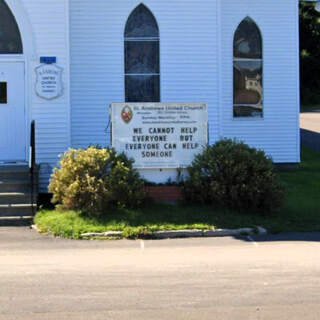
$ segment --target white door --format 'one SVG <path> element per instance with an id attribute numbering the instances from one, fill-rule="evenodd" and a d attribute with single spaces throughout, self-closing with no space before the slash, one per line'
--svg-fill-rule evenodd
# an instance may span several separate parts
<path id="1" fill-rule="evenodd" d="M 24 63 L 20 62 L 0 62 L 0 161 L 17 161 L 26 160 L 26 144 L 25 103 L 24 68 Z"/>

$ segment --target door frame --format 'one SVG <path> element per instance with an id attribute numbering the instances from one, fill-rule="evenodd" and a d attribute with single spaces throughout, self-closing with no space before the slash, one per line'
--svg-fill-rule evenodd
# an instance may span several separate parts
<path id="1" fill-rule="evenodd" d="M 32 103 L 33 83 L 32 71 L 37 61 L 37 57 L 35 48 L 34 33 L 27 13 L 21 0 L 4 0 L 8 6 L 16 20 L 21 36 L 23 47 L 23 54 L 6 54 L 0 55 L 0 63 L 10 63 L 19 62 L 24 64 L 24 85 L 25 91 L 24 102 L 25 134 L 25 161 L 27 162 L 29 158 L 30 129 L 32 117 L 32 111 L 31 107 Z M 17 160 L 16 158 L 11 160 Z"/>
<path id="2" fill-rule="evenodd" d="M 28 116 L 26 111 L 27 111 L 26 107 L 27 103 L 26 98 L 27 98 L 26 91 L 26 64 L 25 59 L 20 57 L 20 59 L 16 57 L 18 56 L 12 57 L 9 58 L 11 59 L 6 59 L 1 56 L 5 56 L 4 55 L 0 55 L 0 64 L 8 65 L 12 64 L 16 64 L 18 63 L 22 65 L 24 74 L 23 75 L 24 95 L 23 99 L 24 103 L 23 110 L 24 115 L 23 116 L 25 124 L 25 130 L 28 130 L 27 125 L 28 125 L 27 120 Z M 28 132 L 25 132 L 25 143 L 24 159 L 11 159 L 7 161 L 15 161 L 19 162 L 23 161 L 27 161 L 28 144 L 27 143 L 28 138 L 27 135 Z M 0 161 L 4 160 L 0 158 Z M 30 123 L 29 126 L 30 128 Z"/>

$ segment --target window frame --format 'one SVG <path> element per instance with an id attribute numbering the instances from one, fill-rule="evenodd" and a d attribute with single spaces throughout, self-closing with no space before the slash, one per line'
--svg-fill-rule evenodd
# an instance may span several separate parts
<path id="1" fill-rule="evenodd" d="M 244 17 L 237 25 L 234 31 L 232 39 L 232 120 L 237 121 L 263 121 L 265 118 L 265 93 L 264 95 L 265 89 L 264 82 L 265 78 L 264 76 L 265 72 L 264 59 L 264 42 L 263 35 L 261 29 L 255 20 L 249 16 Z M 240 62 L 243 61 L 253 61 L 261 63 L 261 73 L 262 77 L 261 84 L 262 88 L 261 99 L 262 113 L 261 117 L 248 116 L 234 117 L 234 107 L 249 106 L 247 107 L 253 106 L 257 106 L 257 104 L 235 104 L 234 95 L 235 91 L 234 82 L 234 75 L 235 77 L 234 70 L 235 62 Z M 261 58 L 235 58 L 234 53 L 235 36 L 238 29 L 242 22 L 247 19 L 250 19 L 254 23 L 256 27 L 259 32 L 261 45 Z"/>
<path id="2" fill-rule="evenodd" d="M 124 101 L 127 103 L 151 103 L 155 102 L 156 103 L 161 102 L 161 51 L 160 30 L 159 25 L 157 20 L 155 16 L 151 10 L 145 5 L 141 3 L 132 10 L 129 15 L 124 25 L 123 50 L 124 71 L 123 75 L 124 91 L 123 89 L 124 95 Z M 146 42 L 158 42 L 158 50 L 159 62 L 158 60 L 159 73 L 126 73 L 126 53 L 125 44 L 130 41 L 132 41 L 139 42 L 137 41 Z M 126 76 L 158 76 L 158 83 L 159 101 L 145 102 L 141 101 L 137 102 L 128 102 L 126 94 Z M 126 37 L 125 31 L 129 20 L 131 16 L 138 7 L 143 6 L 153 17 L 157 26 L 158 37 Z"/>
<path id="3" fill-rule="evenodd" d="M 16 17 L 7 2 L 3 0 L 0 0 L 2 5 L 5 7 L 6 12 L 10 17 L 11 27 L 12 25 L 15 29 L 16 33 L 16 37 L 18 41 L 18 46 L 21 51 L 17 52 L 0 52 L 1 57 L 12 56 L 23 56 L 24 54 L 24 49 L 25 51 L 24 44 L 22 34 Z"/>

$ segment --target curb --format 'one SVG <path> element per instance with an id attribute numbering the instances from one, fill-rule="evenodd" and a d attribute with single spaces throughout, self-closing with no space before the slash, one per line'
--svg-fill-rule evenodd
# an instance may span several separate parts
<path id="1" fill-rule="evenodd" d="M 250 235 L 263 235 L 268 233 L 266 229 L 260 226 L 256 228 L 250 228 L 228 229 L 222 229 L 200 230 L 201 229 L 186 230 L 156 231 L 144 236 L 147 237 L 147 238 L 162 239 L 188 238 L 203 237 L 225 237 L 229 236 Z M 84 238 L 99 237 L 111 237 L 122 238 L 122 231 L 108 231 L 101 233 L 86 233 L 80 235 Z M 140 238 L 144 238 L 143 234 L 138 237 Z"/>
<path id="2" fill-rule="evenodd" d="M 108 232 L 98 233 L 87 233 L 81 234 L 81 237 L 85 238 L 94 237 L 122 237 L 122 232 L 120 231 L 106 231 Z"/>

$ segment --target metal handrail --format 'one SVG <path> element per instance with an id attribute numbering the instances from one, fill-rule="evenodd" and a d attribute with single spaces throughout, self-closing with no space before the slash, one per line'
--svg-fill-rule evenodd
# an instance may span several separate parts
<path id="1" fill-rule="evenodd" d="M 32 214 L 33 216 L 35 212 L 34 209 L 35 200 L 34 197 L 34 180 L 36 161 L 36 154 L 35 135 L 35 123 L 34 119 L 31 123 L 30 130 L 30 146 L 29 153 L 30 151 L 29 158 L 29 167 L 30 173 L 31 193 L 31 200 L 32 210 Z"/>

